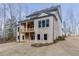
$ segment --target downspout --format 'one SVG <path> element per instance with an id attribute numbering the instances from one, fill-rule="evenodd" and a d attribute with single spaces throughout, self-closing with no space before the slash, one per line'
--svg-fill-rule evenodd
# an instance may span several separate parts
<path id="1" fill-rule="evenodd" d="M 51 14 L 53 15 L 53 41 L 55 44 L 56 40 L 54 40 L 54 35 L 55 37 L 54 30 L 55 32 L 54 24 L 55 26 L 54 21 L 54 20 L 58 20 L 57 19 L 55 14 Z"/>
<path id="2" fill-rule="evenodd" d="M 19 30 L 19 37 L 20 37 L 21 27 L 20 29 L 21 25 L 20 23 Z M 20 38 L 19 39 L 19 44 L 20 42 Z"/>
<path id="3" fill-rule="evenodd" d="M 55 43 L 54 38 L 54 16 L 53 19 L 53 43 Z"/>
<path id="4" fill-rule="evenodd" d="M 54 24 L 55 26 L 54 21 L 55 20 L 57 20 L 56 15 L 52 14 L 53 16 L 53 43 L 57 42 L 56 41 L 55 39 L 54 41 L 54 35 L 55 37 L 54 30 L 55 32 Z"/>

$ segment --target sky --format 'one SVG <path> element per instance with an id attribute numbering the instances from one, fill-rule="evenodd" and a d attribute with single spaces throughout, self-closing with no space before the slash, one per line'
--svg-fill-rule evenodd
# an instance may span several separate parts
<path id="1" fill-rule="evenodd" d="M 73 26 L 75 28 L 71 31 L 76 32 L 78 31 L 79 33 L 79 4 L 77 3 L 68 3 L 58 4 L 54 3 L 56 4 L 51 3 L 47 4 L 49 3 L 46 4 L 46 3 L 41 4 L 43 3 L 38 3 L 34 4 L 27 4 L 29 12 L 28 10 L 28 14 L 33 13 L 31 12 L 37 11 L 42 9 L 51 7 L 52 6 L 61 5 L 61 7 L 62 19 L 63 23 L 65 20 L 66 24 L 66 28 L 68 28 L 65 30 L 68 30 L 69 26 L 72 27 Z M 71 25 L 73 21 L 74 25 L 72 25 Z M 62 23 L 62 25 L 63 25 L 63 24 Z"/>
<path id="2" fill-rule="evenodd" d="M 71 25 L 73 22 L 73 25 L 74 23 L 73 28 L 74 26 L 73 33 L 74 31 L 77 32 L 77 30 L 79 35 L 79 4 L 75 3 L 77 4 L 74 3 L 72 4 L 61 4 L 62 12 L 62 20 L 65 21 L 66 21 L 66 27 L 70 26 L 71 27 L 73 26 Z M 70 15 L 71 15 L 71 16 L 70 17 Z M 67 29 L 66 28 L 66 30 L 67 30 Z"/>
<path id="3" fill-rule="evenodd" d="M 28 5 L 29 13 L 29 14 L 35 11 L 40 10 L 46 8 L 48 8 L 52 6 L 61 5 L 61 7 L 62 19 L 63 23 L 65 21 L 67 25 L 66 25 L 68 29 L 69 25 L 71 28 L 71 22 L 73 21 L 74 24 L 73 24 L 75 31 L 74 29 L 75 33 L 78 29 L 79 30 L 77 27 L 79 27 L 78 23 L 79 25 L 79 4 L 75 3 L 68 3 L 64 4 L 66 3 L 60 4 L 55 4 L 51 3 L 47 4 L 40 4 L 36 3 L 38 4 L 26 4 Z M 74 15 L 71 15 L 72 14 Z M 66 28 L 66 30 L 67 30 L 67 29 Z"/>
<path id="4" fill-rule="evenodd" d="M 62 18 L 63 22 L 65 19 L 66 21 L 69 16 L 69 14 L 71 11 L 72 9 L 74 16 L 75 19 L 74 22 L 75 20 L 78 21 L 79 15 L 79 4 L 75 3 L 66 3 L 60 4 L 48 3 L 28 3 L 30 4 L 25 4 L 26 6 L 22 6 L 25 7 L 27 6 L 27 12 L 28 11 L 27 15 L 30 14 L 35 11 L 41 10 L 45 8 L 49 8 L 49 7 L 57 5 L 61 5 L 62 14 Z"/>
<path id="5" fill-rule="evenodd" d="M 57 4 L 57 3 L 23 3 L 23 4 L 20 4 L 21 7 L 23 7 L 21 9 L 22 10 L 22 13 L 24 15 L 24 17 L 32 13 L 32 12 L 38 11 L 38 10 L 42 10 L 42 9 L 48 8 L 52 6 L 61 5 L 62 20 L 63 22 L 65 21 L 66 23 L 67 24 L 66 26 L 68 27 L 70 25 L 71 26 L 71 23 L 70 23 L 72 20 L 70 20 L 70 14 L 72 19 L 72 18 L 74 23 L 76 23 L 76 26 L 73 27 L 76 28 L 75 31 L 78 30 L 76 27 L 79 27 L 78 23 L 79 24 L 79 4 L 78 3 L 63 3 L 63 4 Z M 16 4 L 16 5 L 19 5 L 19 4 Z M 72 13 L 73 15 L 71 15 Z M 18 12 L 18 11 L 15 11 Z M 16 7 L 17 8 L 17 7 Z M 73 16 L 74 16 L 74 17 Z M 68 25 L 68 26 L 67 25 Z"/>
<path id="6" fill-rule="evenodd" d="M 50 3 L 48 4 L 44 3 L 46 4 L 39 3 L 41 4 L 37 3 L 35 4 L 31 3 L 33 4 L 29 3 L 31 4 L 26 4 L 28 5 L 29 13 L 39 10 L 50 7 L 51 6 L 53 5 Z"/>

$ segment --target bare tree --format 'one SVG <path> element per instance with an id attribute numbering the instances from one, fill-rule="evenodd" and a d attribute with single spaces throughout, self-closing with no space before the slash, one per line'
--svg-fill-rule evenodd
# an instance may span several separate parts
<path id="1" fill-rule="evenodd" d="M 5 42 L 5 24 L 6 12 L 6 6 L 7 5 L 3 4 L 3 11 L 4 15 L 3 13 L 4 21 L 4 29 L 3 34 L 4 40 Z"/>
<path id="2" fill-rule="evenodd" d="M 5 42 L 8 37 L 11 37 L 11 38 L 16 36 L 15 34 L 16 34 L 16 25 L 18 23 L 18 19 L 19 21 L 23 19 L 23 17 L 25 17 L 27 15 L 27 9 L 28 9 L 27 6 L 26 9 L 25 9 L 25 13 L 24 11 L 23 8 L 26 8 L 21 6 L 21 5 L 24 5 L 25 6 L 24 4 L 2 4 L 2 7 L 0 8 L 0 18 L 3 18 L 3 22 L 1 26 L 2 26 L 3 29 L 3 37 Z M 10 35 L 10 34 L 12 34 Z M 11 35 L 13 35 L 11 36 Z M 1 5 L 0 5 L 1 6 Z"/>
<path id="3" fill-rule="evenodd" d="M 64 25 L 65 23 L 64 30 L 66 30 L 66 33 L 73 34 L 75 33 L 75 23 L 74 19 L 75 21 L 74 13 L 73 9 L 68 9 L 66 12 L 66 17 L 65 15 L 66 19 L 63 21 L 66 22 L 62 24 Z"/>

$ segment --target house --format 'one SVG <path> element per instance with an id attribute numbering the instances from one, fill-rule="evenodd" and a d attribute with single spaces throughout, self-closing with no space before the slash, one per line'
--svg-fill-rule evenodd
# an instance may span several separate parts
<path id="1" fill-rule="evenodd" d="M 61 26 L 62 28 L 61 23 L 62 21 L 60 15 L 60 11 L 59 6 L 57 6 L 48 8 L 38 11 L 34 12 L 31 14 L 27 16 L 26 15 L 27 19 L 26 20 L 20 21 L 19 20 L 19 25 L 17 27 L 17 39 L 16 37 L 17 41 L 18 42 L 23 42 L 27 41 L 25 42 L 36 43 L 51 43 L 55 41 L 58 36 L 62 36 L 62 30 Z"/>

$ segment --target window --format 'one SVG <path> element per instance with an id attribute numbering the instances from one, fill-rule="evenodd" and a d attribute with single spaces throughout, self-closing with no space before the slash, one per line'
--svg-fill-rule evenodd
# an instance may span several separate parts
<path id="1" fill-rule="evenodd" d="M 23 41 L 24 39 L 24 34 L 22 37 Z"/>
<path id="2" fill-rule="evenodd" d="M 18 39 L 20 39 L 20 36 L 18 36 Z"/>
<path id="3" fill-rule="evenodd" d="M 45 27 L 45 20 L 42 20 L 42 27 Z"/>
<path id="4" fill-rule="evenodd" d="M 50 26 L 49 25 L 49 19 L 47 19 L 46 22 L 46 27 Z"/>
<path id="5" fill-rule="evenodd" d="M 49 25 L 49 19 L 45 19 L 47 20 L 38 21 L 38 25 L 39 29 L 41 27 L 48 27 Z"/>
<path id="6" fill-rule="evenodd" d="M 41 21 L 38 21 L 38 26 L 40 29 L 41 25 Z"/>
<path id="7" fill-rule="evenodd" d="M 18 33 L 19 31 L 19 26 L 18 28 Z"/>
<path id="8" fill-rule="evenodd" d="M 35 36 L 33 34 L 31 37 L 31 40 L 35 40 Z"/>
<path id="9" fill-rule="evenodd" d="M 37 37 L 38 40 L 40 40 L 40 34 L 38 34 Z"/>
<path id="10" fill-rule="evenodd" d="M 44 40 L 47 40 L 47 34 L 44 34 Z"/>

